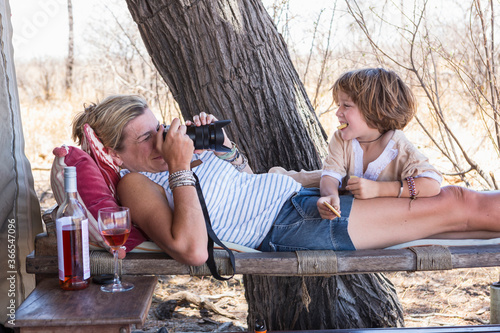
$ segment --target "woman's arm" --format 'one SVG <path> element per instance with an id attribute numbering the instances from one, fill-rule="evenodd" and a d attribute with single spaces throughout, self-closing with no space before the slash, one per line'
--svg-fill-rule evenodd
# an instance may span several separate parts
<path id="1" fill-rule="evenodd" d="M 189 185 L 174 187 L 173 192 L 175 211 L 171 210 L 166 198 L 164 189 L 144 176 L 138 173 L 132 173 L 125 176 L 118 184 L 118 193 L 121 203 L 130 208 L 132 219 L 155 243 L 172 257 L 180 262 L 191 265 L 202 265 L 208 257 L 207 248 L 208 238 L 203 215 L 198 200 L 193 200 L 197 195 L 195 187 Z M 190 163 L 193 155 L 194 145 L 192 141 L 186 133 L 186 127 L 176 118 L 172 122 L 164 141 L 163 137 L 163 126 L 156 134 L 156 148 L 161 154 L 168 166 L 168 170 L 171 174 L 179 171 L 190 170 Z"/>
<path id="2" fill-rule="evenodd" d="M 198 197 L 194 186 L 183 186 L 174 188 L 175 214 L 170 208 L 163 188 L 140 173 L 129 173 L 118 183 L 118 193 L 122 205 L 129 207 L 132 219 L 157 245 L 176 260 L 185 264 L 197 266 L 203 264 L 208 257 L 207 248 L 207 233 L 201 208 L 197 200 L 192 199 Z"/>

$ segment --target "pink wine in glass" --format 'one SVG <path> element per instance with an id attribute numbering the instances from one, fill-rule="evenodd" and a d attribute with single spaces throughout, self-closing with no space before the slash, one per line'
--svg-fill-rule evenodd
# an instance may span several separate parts
<path id="1" fill-rule="evenodd" d="M 109 229 L 107 230 L 103 230 L 101 233 L 106 242 L 110 247 L 114 248 L 118 248 L 124 244 L 128 238 L 130 233 L 130 229 Z"/>

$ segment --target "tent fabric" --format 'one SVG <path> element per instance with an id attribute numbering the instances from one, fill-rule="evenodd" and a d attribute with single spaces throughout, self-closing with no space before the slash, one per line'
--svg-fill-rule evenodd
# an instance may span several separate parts
<path id="1" fill-rule="evenodd" d="M 35 235 L 43 231 L 39 203 L 34 188 L 33 178 L 30 165 L 24 153 L 24 140 L 22 128 L 12 43 L 12 27 L 10 19 L 11 13 L 8 0 L 0 0 L 0 34 L 2 41 L 0 45 L 0 188 L 0 265 L 0 303 L 1 323 L 7 322 L 11 317 L 13 302 L 17 310 L 22 301 L 31 292 L 35 284 L 34 277 L 25 271 L 25 258 L 33 249 Z"/>

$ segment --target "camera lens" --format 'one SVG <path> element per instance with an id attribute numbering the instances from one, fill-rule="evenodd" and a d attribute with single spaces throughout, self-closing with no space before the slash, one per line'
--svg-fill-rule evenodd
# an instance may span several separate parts
<path id="1" fill-rule="evenodd" d="M 223 145 L 224 141 L 224 134 L 222 128 L 231 122 L 231 120 L 221 120 L 215 122 L 211 124 L 199 126 L 189 126 L 186 133 L 194 143 L 194 148 L 198 150 L 203 150 L 208 149 L 220 152 L 227 152 L 232 149 Z M 163 135 L 165 140 L 166 131 Z"/>
<path id="2" fill-rule="evenodd" d="M 210 127 L 212 124 L 208 125 L 205 125 L 197 127 L 195 126 L 191 126 L 187 128 L 187 134 L 194 143 L 195 149 L 214 149 L 214 147 L 211 147 L 210 135 L 211 129 Z M 213 140 L 212 138 L 212 142 L 214 142 Z"/>

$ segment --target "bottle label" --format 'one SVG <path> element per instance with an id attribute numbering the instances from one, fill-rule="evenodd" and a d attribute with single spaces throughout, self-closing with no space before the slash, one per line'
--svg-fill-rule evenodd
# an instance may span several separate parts
<path id="1" fill-rule="evenodd" d="M 82 220 L 81 223 L 81 228 L 78 228 L 74 225 L 70 216 L 66 216 L 56 220 L 57 245 L 58 251 L 58 257 L 59 279 L 62 281 L 69 277 L 79 276 L 85 280 L 90 277 L 89 243 L 88 242 L 88 219 Z"/>
<path id="2" fill-rule="evenodd" d="M 86 219 L 81 222 L 82 224 L 82 236 L 83 254 L 84 274 L 84 278 L 86 281 L 86 279 L 90 278 L 90 268 L 89 249 L 89 245 L 88 224 L 88 219 Z"/>

